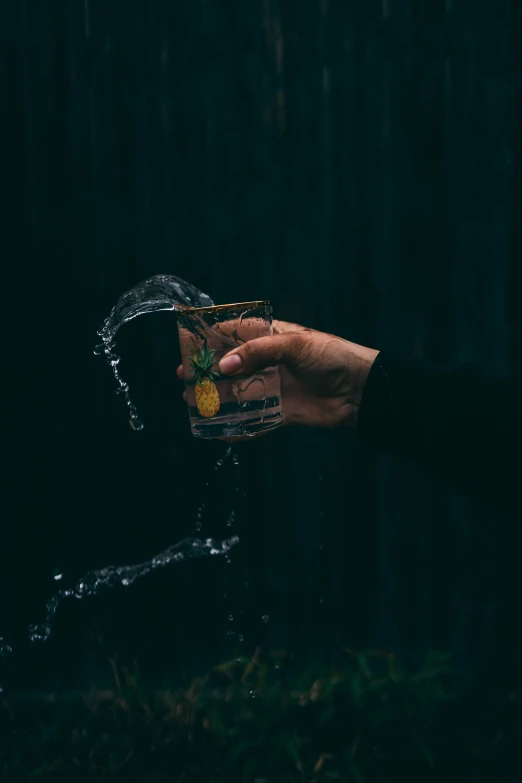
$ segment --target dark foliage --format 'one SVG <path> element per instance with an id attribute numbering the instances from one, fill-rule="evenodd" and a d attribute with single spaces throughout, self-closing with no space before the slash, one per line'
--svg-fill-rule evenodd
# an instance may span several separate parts
<path id="1" fill-rule="evenodd" d="M 522 759 L 522 709 L 520 695 L 507 689 L 496 692 L 485 709 L 484 683 L 459 683 L 452 673 L 448 654 L 429 652 L 422 667 L 414 673 L 406 671 L 389 652 L 356 653 L 344 649 L 330 666 L 309 665 L 282 651 L 266 652 L 257 649 L 251 659 L 238 658 L 215 667 L 208 675 L 174 687 L 151 688 L 137 670 L 126 669 L 112 659 L 115 683 L 111 688 L 35 696 L 10 694 L 2 703 L 1 780 L 111 781 L 156 781 L 213 782 L 320 783 L 324 781 L 484 781 L 508 779 Z"/>

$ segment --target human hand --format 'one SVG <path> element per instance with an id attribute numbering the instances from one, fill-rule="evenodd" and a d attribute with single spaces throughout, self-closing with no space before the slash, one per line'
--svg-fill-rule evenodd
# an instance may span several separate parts
<path id="1" fill-rule="evenodd" d="M 355 344 L 336 336 L 283 321 L 273 321 L 273 335 L 260 337 L 246 342 L 225 355 L 219 363 L 219 370 L 228 375 L 249 375 L 271 366 L 278 366 L 281 378 L 282 405 L 286 424 L 296 424 L 314 427 L 333 428 L 356 425 L 365 382 L 378 351 Z M 177 371 L 178 378 L 183 379 L 183 370 L 181 364 Z"/>

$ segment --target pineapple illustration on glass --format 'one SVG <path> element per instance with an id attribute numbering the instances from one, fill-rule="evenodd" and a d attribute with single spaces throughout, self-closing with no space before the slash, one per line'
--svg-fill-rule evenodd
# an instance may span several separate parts
<path id="1" fill-rule="evenodd" d="M 190 346 L 188 354 L 191 361 L 191 367 L 194 373 L 195 395 L 198 412 L 203 418 L 212 418 L 217 414 L 220 408 L 220 400 L 218 391 L 215 382 L 219 377 L 219 373 L 212 369 L 215 361 L 215 350 L 207 348 L 207 340 L 200 346 L 193 342 Z"/>

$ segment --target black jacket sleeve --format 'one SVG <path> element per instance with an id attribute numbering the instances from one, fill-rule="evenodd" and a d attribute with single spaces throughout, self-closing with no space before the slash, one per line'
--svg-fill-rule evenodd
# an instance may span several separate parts
<path id="1" fill-rule="evenodd" d="M 521 479 L 522 413 L 522 388 L 506 379 L 488 378 L 472 367 L 465 366 L 456 370 L 443 370 L 424 363 L 403 360 L 381 352 L 372 366 L 365 387 L 359 413 L 358 433 L 362 441 L 372 447 L 398 455 L 426 468 L 434 474 L 449 481 L 472 497 L 516 518 L 522 519 L 522 502 L 519 487 Z"/>

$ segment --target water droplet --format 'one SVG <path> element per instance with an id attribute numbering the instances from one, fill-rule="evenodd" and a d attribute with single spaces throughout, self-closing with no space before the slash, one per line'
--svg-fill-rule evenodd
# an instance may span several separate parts
<path id="1" fill-rule="evenodd" d="M 249 587 L 249 582 L 245 582 L 244 585 L 244 587 L 248 589 Z"/>
<path id="2" fill-rule="evenodd" d="M 319 601 L 320 604 L 323 604 L 323 598 L 320 598 Z"/>
<path id="3" fill-rule="evenodd" d="M 201 521 L 197 521 L 195 527 L 197 532 L 200 532 L 202 527 L 202 525 Z"/>
<path id="4" fill-rule="evenodd" d="M 232 456 L 233 464 L 237 466 L 238 464 L 239 466 L 239 460 L 237 454 L 233 454 Z"/>
<path id="5" fill-rule="evenodd" d="M 63 574 L 61 573 L 56 573 L 53 575 L 53 579 L 56 581 L 59 581 L 63 578 Z"/>
<path id="6" fill-rule="evenodd" d="M 228 620 L 232 622 L 233 620 L 234 619 L 232 614 L 229 614 L 228 619 Z"/>
<path id="7" fill-rule="evenodd" d="M 244 641 L 244 637 L 243 634 L 239 634 L 238 637 L 239 642 L 243 642 Z"/>
<path id="8" fill-rule="evenodd" d="M 251 698 L 255 698 L 257 694 L 255 689 L 250 691 L 250 696 Z"/>
<path id="9" fill-rule="evenodd" d="M 123 586 L 128 586 L 130 584 L 130 580 L 127 578 L 122 578 L 121 582 Z"/>
<path id="10" fill-rule="evenodd" d="M 98 346 L 97 344 L 93 350 L 94 355 L 99 356 L 103 353 L 104 349 L 104 345 L 103 344 L 99 344 Z"/>
<path id="11" fill-rule="evenodd" d="M 224 593 L 224 597 L 225 599 L 229 596 L 228 595 L 227 593 Z"/>
<path id="12" fill-rule="evenodd" d="M 262 622 L 266 624 L 267 623 L 269 622 L 270 618 L 270 616 L 266 614 L 262 616 Z"/>

